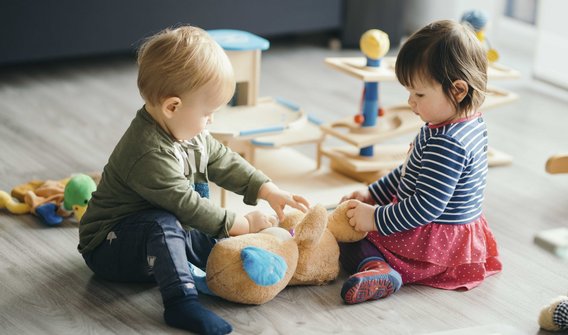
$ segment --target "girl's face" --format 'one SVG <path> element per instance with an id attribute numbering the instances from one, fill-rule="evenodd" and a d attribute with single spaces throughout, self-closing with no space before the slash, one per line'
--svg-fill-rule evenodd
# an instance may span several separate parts
<path id="1" fill-rule="evenodd" d="M 413 112 L 419 116 L 424 122 L 434 125 L 450 122 L 458 117 L 457 111 L 450 100 L 448 98 L 443 92 L 441 84 L 433 81 L 423 81 L 421 80 L 416 82 L 415 87 L 405 87 L 409 92 L 408 102 Z"/>
<path id="2" fill-rule="evenodd" d="M 203 131 L 213 120 L 213 113 L 222 107 L 227 102 L 221 100 L 216 92 L 206 85 L 193 92 L 181 96 L 179 105 L 176 106 L 176 110 L 171 118 L 167 122 L 167 127 L 172 136 L 179 141 L 191 139 Z"/>

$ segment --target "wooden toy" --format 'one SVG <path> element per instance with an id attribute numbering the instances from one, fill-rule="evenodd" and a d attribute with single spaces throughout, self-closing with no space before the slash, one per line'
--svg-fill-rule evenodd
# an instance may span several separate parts
<path id="1" fill-rule="evenodd" d="M 208 32 L 226 52 L 231 62 L 237 84 L 235 101 L 235 105 L 247 105 L 252 106 L 256 105 L 259 91 L 261 52 L 268 49 L 270 45 L 269 41 L 258 36 L 244 31 L 234 30 L 219 29 L 217 30 L 209 30 Z"/>
<path id="2" fill-rule="evenodd" d="M 257 100 L 257 106 L 227 106 L 216 112 L 214 122 L 207 128 L 216 138 L 227 144 L 234 150 L 242 154 L 244 158 L 253 164 L 255 163 L 254 152 L 256 147 L 273 148 L 320 141 L 324 138 L 319 128 L 319 121 L 310 117 L 298 106 L 283 99 L 265 97 Z"/>
<path id="3" fill-rule="evenodd" d="M 340 139 L 351 146 L 330 148 L 318 145 L 317 165 L 321 167 L 321 160 L 324 156 L 329 158 L 332 169 L 365 183 L 373 182 L 400 164 L 405 159 L 408 145 L 392 145 L 378 144 L 384 141 L 408 133 L 414 133 L 425 123 L 411 111 L 407 104 L 383 108 L 379 104 L 379 82 L 397 81 L 394 69 L 395 57 L 382 57 L 386 52 L 383 47 L 388 50 L 388 35 L 371 30 L 361 37 L 361 49 L 366 57 L 326 58 L 325 62 L 334 69 L 363 81 L 365 86 L 362 104 L 362 113 L 352 117 L 347 117 L 331 123 L 320 125 L 324 134 Z M 518 98 L 516 94 L 499 89 L 488 87 L 486 98 L 481 110 L 485 111 L 511 102 Z M 488 69 L 488 77 L 496 79 L 515 79 L 520 77 L 520 72 L 493 62 Z M 510 156 L 490 148 L 489 153 L 489 165 L 493 166 L 510 164 L 512 160 Z M 374 54 L 370 49 L 369 45 L 374 46 Z M 381 56 L 378 61 L 371 56 Z"/>
<path id="4" fill-rule="evenodd" d="M 261 51 L 269 49 L 269 42 L 263 38 L 247 32 L 236 30 L 209 30 L 209 34 L 224 48 L 233 66 L 237 83 L 236 93 L 232 105 L 227 106 L 215 114 L 215 119 L 212 125 L 208 128 L 212 135 L 236 151 L 240 153 L 254 165 L 254 152 L 256 148 L 276 148 L 306 143 L 319 143 L 324 139 L 319 127 L 319 121 L 307 115 L 300 106 L 281 98 L 258 98 L 259 92 Z"/>
<path id="5" fill-rule="evenodd" d="M 553 156 L 552 156 L 547 160 L 545 168 L 547 173 L 553 174 L 564 173 L 568 173 L 568 154 L 558 154 Z"/>
<path id="6" fill-rule="evenodd" d="M 461 22 L 465 22 L 469 24 L 474 30 L 479 41 L 486 46 L 486 50 L 487 58 L 490 63 L 494 63 L 499 59 L 499 55 L 497 51 L 492 48 L 488 40 L 485 35 L 485 31 L 488 20 L 487 16 L 482 11 L 476 10 L 472 10 L 466 12 L 462 15 Z"/>
<path id="7" fill-rule="evenodd" d="M 214 122 L 207 128 L 212 135 L 233 150 L 239 153 L 252 164 L 255 165 L 255 149 L 260 148 L 268 148 L 272 149 L 306 143 L 321 143 L 323 135 L 319 128 L 319 122 L 306 114 L 300 106 L 281 98 L 259 98 L 259 92 L 261 52 L 268 49 L 270 44 L 267 40 L 247 32 L 236 30 L 210 30 L 208 32 L 226 52 L 233 67 L 237 84 L 235 95 L 231 104 L 216 112 Z M 221 206 L 226 206 L 226 192 L 221 190 Z"/>

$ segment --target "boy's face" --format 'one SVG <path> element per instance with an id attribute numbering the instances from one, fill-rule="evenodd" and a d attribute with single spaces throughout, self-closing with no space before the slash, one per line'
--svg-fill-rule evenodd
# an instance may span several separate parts
<path id="1" fill-rule="evenodd" d="M 425 81 L 417 81 L 414 87 L 405 87 L 409 92 L 408 102 L 413 112 L 419 116 L 423 121 L 433 125 L 440 124 L 451 121 L 457 117 L 457 112 L 455 108 L 443 91 L 441 84 L 435 82 Z"/>
<path id="2" fill-rule="evenodd" d="M 173 137 L 177 140 L 190 140 L 204 130 L 208 124 L 212 122 L 214 112 L 223 106 L 227 102 L 221 100 L 215 92 L 206 85 L 193 92 L 185 94 L 180 97 L 181 102 L 171 118 L 167 120 L 167 126 Z"/>

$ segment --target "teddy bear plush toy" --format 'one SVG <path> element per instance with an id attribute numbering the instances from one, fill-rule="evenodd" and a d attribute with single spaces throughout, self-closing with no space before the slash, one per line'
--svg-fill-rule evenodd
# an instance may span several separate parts
<path id="1" fill-rule="evenodd" d="M 222 240 L 215 245 L 209 257 L 206 270 L 206 282 L 209 290 L 216 295 L 230 301 L 246 304 L 262 304 L 271 300 L 288 285 L 323 285 L 335 279 L 339 273 L 339 251 L 338 242 L 353 242 L 364 238 L 366 233 L 356 232 L 348 223 L 346 215 L 346 204 L 341 204 L 330 215 L 322 205 L 315 205 L 306 214 L 296 211 L 289 213 L 279 227 L 272 227 L 255 234 L 248 234 Z"/>
<path id="2" fill-rule="evenodd" d="M 542 308 L 540 313 L 538 322 L 541 328 L 550 331 L 561 331 L 568 330 L 568 296 L 559 296 L 553 300 L 550 304 Z"/>

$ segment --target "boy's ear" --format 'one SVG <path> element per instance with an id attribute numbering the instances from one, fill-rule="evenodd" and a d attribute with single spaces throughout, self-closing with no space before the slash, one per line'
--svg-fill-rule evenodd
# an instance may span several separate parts
<path id="1" fill-rule="evenodd" d="M 181 107 L 181 99 L 178 97 L 168 97 L 162 102 L 161 106 L 161 110 L 165 117 L 169 119 L 173 117 L 174 113 Z"/>
<path id="2" fill-rule="evenodd" d="M 452 93 L 455 99 L 458 103 L 462 101 L 466 96 L 468 92 L 469 88 L 468 84 L 463 80 L 457 80 L 452 83 L 453 84 Z"/>

